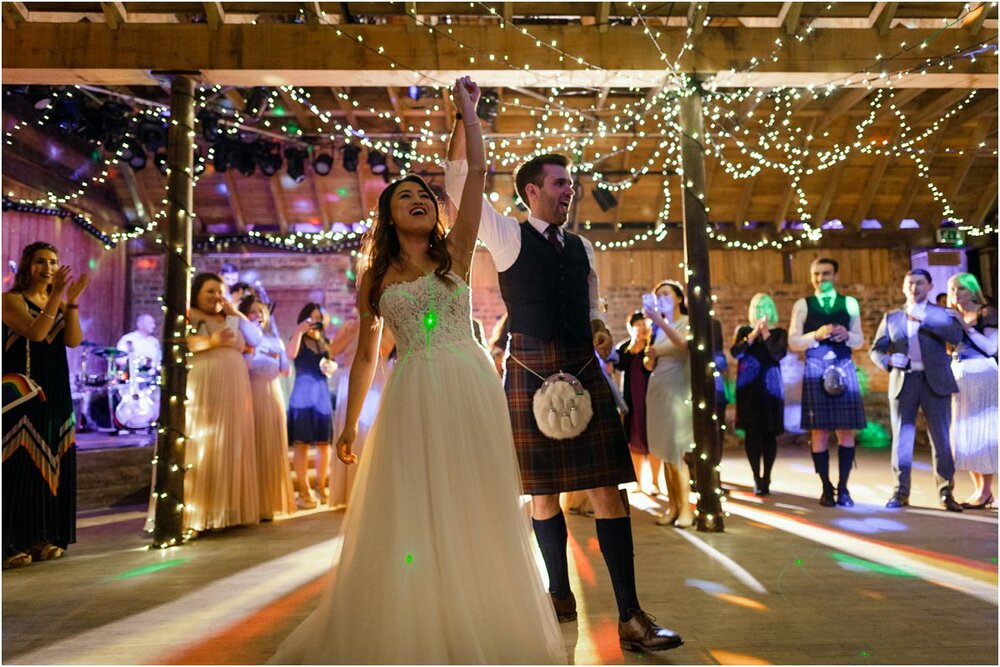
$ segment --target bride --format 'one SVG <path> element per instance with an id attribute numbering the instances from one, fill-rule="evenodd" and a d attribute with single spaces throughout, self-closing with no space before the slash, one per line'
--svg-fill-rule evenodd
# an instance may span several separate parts
<path id="1" fill-rule="evenodd" d="M 389 185 L 379 197 L 377 220 L 366 238 L 368 265 L 358 288 L 359 343 L 350 378 L 346 426 L 337 443 L 338 458 L 348 465 L 358 462 L 352 451 L 360 411 L 374 373 L 382 323 L 395 334 L 400 357 L 383 393 L 382 404 L 369 433 L 344 522 L 342 549 L 333 579 L 316 609 L 281 645 L 272 663 L 456 664 L 493 663 L 519 664 L 566 663 L 566 654 L 556 617 L 536 567 L 527 519 L 518 502 L 521 487 L 505 396 L 487 352 L 476 343 L 472 335 L 469 278 L 481 211 L 486 168 L 481 128 L 473 101 L 479 88 L 467 77 L 457 80 L 454 92 L 468 137 L 467 157 L 470 168 L 454 225 L 446 237 L 435 197 L 421 177 L 410 175 Z"/>

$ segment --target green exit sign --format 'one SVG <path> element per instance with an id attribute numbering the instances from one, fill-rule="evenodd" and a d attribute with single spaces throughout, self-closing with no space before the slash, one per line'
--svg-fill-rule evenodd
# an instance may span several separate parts
<path id="1" fill-rule="evenodd" d="M 937 230 L 937 240 L 938 244 L 960 246 L 964 245 L 965 239 L 965 231 L 957 228 L 941 228 Z"/>

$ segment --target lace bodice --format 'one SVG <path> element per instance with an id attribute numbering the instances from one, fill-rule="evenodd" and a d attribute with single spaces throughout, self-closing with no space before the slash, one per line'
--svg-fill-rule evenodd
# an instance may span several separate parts
<path id="1" fill-rule="evenodd" d="M 433 274 L 427 274 L 412 281 L 390 284 L 380 297 L 380 308 L 386 324 L 395 336 L 400 360 L 415 353 L 432 357 L 436 352 L 475 343 L 472 335 L 471 316 L 471 295 L 469 287 L 460 277 L 453 273 L 448 273 L 451 284 L 446 283 Z"/>

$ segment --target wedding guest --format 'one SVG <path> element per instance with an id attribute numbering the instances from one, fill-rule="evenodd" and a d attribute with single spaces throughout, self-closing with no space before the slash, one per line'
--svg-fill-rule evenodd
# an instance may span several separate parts
<path id="1" fill-rule="evenodd" d="M 185 458 L 194 466 L 186 471 L 184 481 L 184 529 L 194 531 L 215 530 L 235 525 L 256 524 L 260 520 L 256 444 L 249 373 L 242 355 L 247 345 L 257 346 L 261 339 L 260 329 L 249 322 L 226 297 L 226 291 L 221 277 L 210 272 L 195 275 L 191 292 L 190 325 L 193 331 L 187 338 L 188 348 L 193 354 L 187 381 L 188 392 L 191 397 L 187 410 L 188 441 Z M 151 516 L 155 518 L 155 506 L 151 506 Z"/>
<path id="2" fill-rule="evenodd" d="M 948 280 L 949 305 L 957 311 L 964 329 L 963 337 L 954 350 L 951 368 L 959 389 L 952 397 L 951 444 L 953 448 L 955 469 L 969 471 L 974 484 L 974 492 L 961 506 L 965 509 L 984 509 L 993 506 L 992 481 L 997 472 L 998 454 L 998 378 L 997 359 L 998 339 L 997 310 L 988 304 L 976 277 L 969 273 L 959 273 Z"/>
<path id="3" fill-rule="evenodd" d="M 730 353 L 738 362 L 736 393 L 736 428 L 744 430 L 746 453 L 752 470 L 755 494 L 761 496 L 770 494 L 771 473 L 777 452 L 777 436 L 784 432 L 784 389 L 780 365 L 787 352 L 787 332 L 778 325 L 777 308 L 772 298 L 767 293 L 757 293 L 751 299 L 748 310 L 748 324 L 741 325 L 736 329 Z"/>
<path id="4" fill-rule="evenodd" d="M 320 502 L 328 502 L 328 477 L 331 460 L 332 421 L 333 415 L 330 392 L 328 388 L 325 369 L 333 370 L 329 352 L 329 343 L 323 332 L 327 317 L 319 303 L 308 303 L 300 312 L 297 318 L 298 326 L 291 336 L 287 350 L 288 357 L 294 361 L 295 379 L 287 409 L 288 441 L 294 450 L 293 459 L 300 506 L 306 509 L 315 508 L 317 504 L 311 492 L 308 474 L 308 456 L 310 446 L 316 446 L 316 487 Z"/>
<path id="5" fill-rule="evenodd" d="M 262 521 L 270 521 L 276 514 L 287 515 L 295 511 L 294 492 L 287 459 L 288 445 L 284 394 L 278 377 L 289 375 L 289 362 L 283 342 L 273 331 L 269 307 L 253 295 L 248 295 L 241 301 L 239 309 L 252 323 L 260 327 L 262 335 L 260 342 L 244 355 L 249 367 L 256 445 L 260 517 Z"/>
<path id="6" fill-rule="evenodd" d="M 805 353 L 805 369 L 802 383 L 801 428 L 810 431 L 811 449 L 815 470 L 821 481 L 820 506 L 854 506 L 848 487 L 848 482 L 855 458 L 855 431 L 866 428 L 864 408 L 855 366 L 852 360 L 852 351 L 862 347 L 864 340 L 860 322 L 860 308 L 856 298 L 838 293 L 839 265 L 836 260 L 820 257 L 810 264 L 810 277 L 814 292 L 811 296 L 797 300 L 793 306 L 789 336 L 789 349 Z M 836 493 L 830 480 L 828 443 L 831 430 L 837 435 L 839 478 Z"/>
<path id="7" fill-rule="evenodd" d="M 4 374 L 14 373 L 29 377 L 43 392 L 14 405 L 14 401 L 29 395 L 27 391 L 18 392 L 12 397 L 4 390 L 2 475 L 3 569 L 23 567 L 35 561 L 58 559 L 70 543 L 75 542 L 76 484 L 75 416 L 73 411 L 66 348 L 74 348 L 83 341 L 78 304 L 78 299 L 90 280 L 88 273 L 73 279 L 71 268 L 60 264 L 57 247 L 44 242 L 34 242 L 23 249 L 11 290 L 3 294 L 2 331 L 4 346 L 2 358 Z"/>
<path id="8" fill-rule="evenodd" d="M 640 309 L 631 313 L 626 323 L 630 338 L 619 344 L 616 349 L 618 357 L 615 367 L 623 373 L 622 394 L 629 409 L 624 417 L 624 424 L 637 481 L 642 491 L 650 495 L 659 495 L 658 481 L 662 463 L 655 455 L 650 453 L 647 439 L 646 408 L 646 393 L 651 369 L 645 366 L 644 361 L 646 350 L 651 341 L 652 323 Z M 647 488 L 642 488 L 642 467 L 647 460 L 652 474 L 652 484 Z"/>
<path id="9" fill-rule="evenodd" d="M 652 293 L 653 301 L 644 296 L 644 312 L 653 322 L 652 344 L 646 350 L 646 359 L 655 363 L 649 380 L 646 397 L 647 435 L 650 453 L 663 460 L 665 477 L 668 488 L 668 510 L 656 520 L 658 525 L 674 525 L 682 529 L 693 525 L 694 515 L 689 501 L 690 485 L 690 472 L 684 456 L 694 444 L 690 359 L 688 352 L 688 335 L 690 331 L 683 286 L 676 281 L 664 280 L 655 286 Z"/>

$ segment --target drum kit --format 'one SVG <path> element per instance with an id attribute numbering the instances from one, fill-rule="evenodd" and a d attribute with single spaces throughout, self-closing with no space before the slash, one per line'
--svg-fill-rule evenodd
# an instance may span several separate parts
<path id="1" fill-rule="evenodd" d="M 80 371 L 73 388 L 73 397 L 78 418 L 78 430 L 86 432 L 95 430 L 108 433 L 149 429 L 154 426 L 159 414 L 160 394 L 159 380 L 161 371 L 150 358 L 116 348 L 88 342 L 83 342 Z"/>

